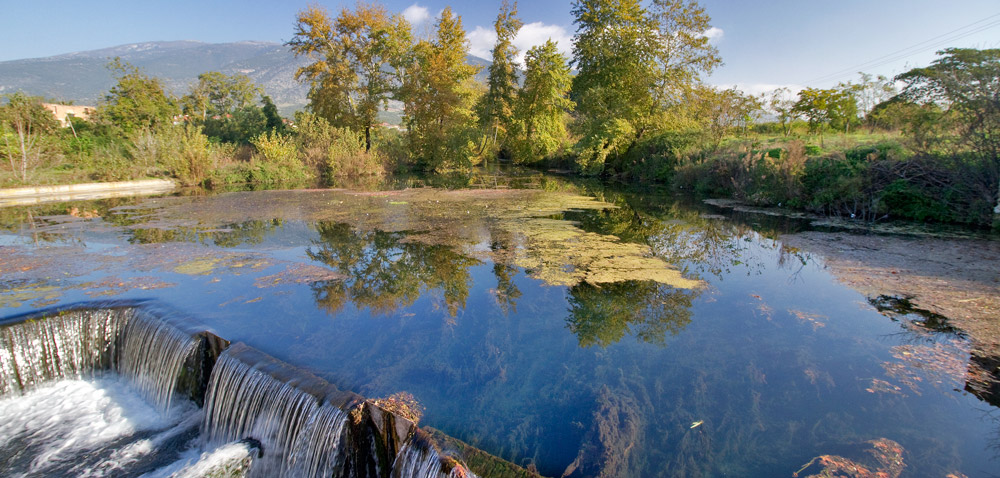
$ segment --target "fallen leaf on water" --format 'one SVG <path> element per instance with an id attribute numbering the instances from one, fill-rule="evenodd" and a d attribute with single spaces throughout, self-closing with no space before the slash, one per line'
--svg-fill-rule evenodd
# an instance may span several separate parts
<path id="1" fill-rule="evenodd" d="M 704 422 L 703 420 L 699 420 L 692 423 L 689 428 L 693 429 L 702 425 Z"/>

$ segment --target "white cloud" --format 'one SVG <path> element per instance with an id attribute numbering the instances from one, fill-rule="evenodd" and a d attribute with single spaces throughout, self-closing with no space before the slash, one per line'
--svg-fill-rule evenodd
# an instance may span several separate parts
<path id="1" fill-rule="evenodd" d="M 516 61 L 523 66 L 523 62 L 526 51 L 534 46 L 543 44 L 550 39 L 557 42 L 559 51 L 568 57 L 571 55 L 572 45 L 572 36 L 568 33 L 566 28 L 558 25 L 545 24 L 541 22 L 533 22 L 522 26 L 513 40 L 513 44 L 519 51 Z M 497 37 L 494 29 L 476 26 L 474 30 L 466 34 L 470 44 L 470 54 L 487 59 L 492 59 L 492 50 L 495 45 Z"/>
<path id="2" fill-rule="evenodd" d="M 413 26 L 419 26 L 426 22 L 430 19 L 430 14 L 428 8 L 415 3 L 407 8 L 402 13 L 404 18 Z"/>
<path id="3" fill-rule="evenodd" d="M 492 55 L 491 51 L 496 43 L 497 37 L 494 29 L 490 28 L 485 28 L 481 26 L 476 26 L 472 32 L 467 33 L 467 38 L 470 45 L 470 54 L 485 59 L 491 59 Z"/>
<path id="4" fill-rule="evenodd" d="M 708 38 L 711 44 L 716 44 L 720 43 L 724 36 L 724 32 L 721 28 L 715 27 L 711 27 L 701 34 Z"/>
<path id="5" fill-rule="evenodd" d="M 550 39 L 556 42 L 558 47 L 559 51 L 568 57 L 571 57 L 572 45 L 572 36 L 565 27 L 559 25 L 545 24 L 541 22 L 534 22 L 523 25 L 513 40 L 514 45 L 520 50 L 517 59 L 518 63 L 523 65 L 524 56 L 527 50 L 534 46 L 543 44 Z"/>

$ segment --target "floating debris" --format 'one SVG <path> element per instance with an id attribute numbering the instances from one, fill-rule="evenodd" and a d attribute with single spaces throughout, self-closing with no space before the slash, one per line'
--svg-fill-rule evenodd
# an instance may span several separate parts
<path id="1" fill-rule="evenodd" d="M 855 478 L 898 478 L 906 467 L 902 457 L 904 449 L 897 442 L 884 438 L 880 438 L 866 442 L 872 445 L 872 450 L 866 450 L 874 459 L 874 463 L 863 463 L 864 459 L 854 460 L 836 455 L 823 455 L 815 457 L 792 475 L 797 478 L 802 473 L 814 465 L 818 465 L 823 468 L 816 474 L 809 475 L 805 478 L 827 478 L 832 477 Z"/>

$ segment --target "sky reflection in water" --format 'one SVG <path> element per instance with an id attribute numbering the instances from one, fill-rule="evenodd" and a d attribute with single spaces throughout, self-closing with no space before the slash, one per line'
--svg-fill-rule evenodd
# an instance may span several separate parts
<path id="1" fill-rule="evenodd" d="M 244 342 L 368 397 L 408 391 L 427 407 L 423 422 L 490 452 L 556 477 L 569 469 L 586 476 L 788 476 L 818 455 L 840 455 L 873 463 L 869 441 L 886 438 L 904 448 L 905 476 L 983 475 L 996 468 L 997 410 L 963 392 L 970 345 L 958 335 L 927 330 L 905 316 L 887 320 L 861 295 L 838 284 L 809 251 L 791 250 L 772 238 L 778 232 L 711 215 L 664 197 L 618 193 L 541 178 L 533 191 L 451 191 L 414 189 L 398 192 L 317 191 L 234 193 L 219 196 L 90 202 L 71 205 L 99 218 L 66 217 L 69 205 L 2 210 L 0 304 L 7 315 L 50 304 L 97 298 L 156 298 L 203 320 L 222 337 Z"/>

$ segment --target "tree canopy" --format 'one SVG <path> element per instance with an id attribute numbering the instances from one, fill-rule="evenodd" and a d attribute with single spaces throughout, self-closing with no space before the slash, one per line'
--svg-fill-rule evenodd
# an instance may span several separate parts
<path id="1" fill-rule="evenodd" d="M 198 83 L 192 86 L 188 94 L 181 98 L 180 102 L 184 113 L 199 118 L 203 121 L 214 116 L 222 116 L 233 113 L 238 110 L 254 104 L 259 96 L 263 94 L 263 89 L 257 85 L 245 74 L 226 75 L 220 72 L 214 71 L 200 74 L 198 78 Z"/>
<path id="2" fill-rule="evenodd" d="M 400 15 L 390 15 L 383 6 L 359 3 L 353 11 L 344 7 L 334 21 L 322 7 L 311 6 L 298 14 L 295 34 L 289 44 L 296 55 L 309 57 L 313 62 L 297 71 L 296 78 L 310 83 L 310 108 L 333 125 L 365 131 L 366 149 L 371 149 L 371 129 L 376 124 L 378 112 L 385 107 L 398 86 L 398 75 L 392 69 L 409 50 L 411 42 L 410 24 Z"/>
<path id="3" fill-rule="evenodd" d="M 523 88 L 519 92 L 515 106 L 514 118 L 517 132 L 512 150 L 516 151 L 515 160 L 522 162 L 535 162 L 551 155 L 559 148 L 566 136 L 565 117 L 574 107 L 574 103 L 568 98 L 571 82 L 570 68 L 564 55 L 558 52 L 556 43 L 550 39 L 545 44 L 529 49 L 525 57 L 526 70 Z"/>
<path id="4" fill-rule="evenodd" d="M 474 131 L 470 128 L 477 123 L 472 108 L 475 98 L 471 82 L 478 69 L 467 63 L 468 44 L 460 17 L 454 14 L 450 8 L 445 8 L 438 19 L 435 37 L 431 40 L 422 40 L 415 45 L 413 62 L 404 81 L 401 97 L 404 102 L 404 123 L 408 129 L 409 146 L 420 167 L 430 170 L 464 168 L 470 165 L 473 157 Z"/>
<path id="5" fill-rule="evenodd" d="M 488 69 L 487 91 L 481 98 L 479 109 L 479 121 L 490 142 L 499 149 L 512 126 L 515 100 L 518 88 L 516 57 L 518 50 L 513 44 L 514 38 L 523 24 L 517 17 L 517 2 L 511 4 L 504 0 L 494 25 L 497 40 L 492 52 L 492 61 Z"/>
<path id="6" fill-rule="evenodd" d="M 174 116 L 181 112 L 175 99 L 167 94 L 160 80 L 146 75 L 137 68 L 119 58 L 115 58 L 108 65 L 116 77 L 117 83 L 111 89 L 96 113 L 102 122 L 115 126 L 127 134 L 142 129 L 150 129 L 158 126 L 170 124 Z"/>

